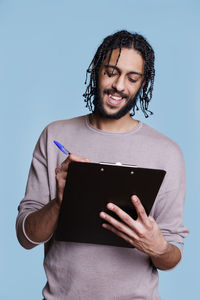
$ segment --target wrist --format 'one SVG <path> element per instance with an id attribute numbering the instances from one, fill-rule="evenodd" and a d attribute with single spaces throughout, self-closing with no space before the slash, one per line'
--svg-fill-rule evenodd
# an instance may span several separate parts
<path id="1" fill-rule="evenodd" d="M 179 249 L 175 246 L 167 242 L 166 241 L 167 245 L 166 248 L 158 255 L 154 256 L 150 256 L 153 264 L 154 264 L 155 267 L 161 270 L 168 270 L 173 268 L 177 265 L 181 258 L 181 253 Z"/>
<path id="2" fill-rule="evenodd" d="M 156 258 L 165 256 L 166 255 L 170 252 L 171 248 L 169 247 L 171 246 L 164 238 L 164 242 L 163 240 L 162 246 L 159 247 L 159 248 L 154 254 L 150 255 L 152 258 Z"/>

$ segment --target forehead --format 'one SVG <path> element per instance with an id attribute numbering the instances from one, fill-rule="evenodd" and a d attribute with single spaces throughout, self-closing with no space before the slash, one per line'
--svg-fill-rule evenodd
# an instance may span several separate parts
<path id="1" fill-rule="evenodd" d="M 139 52 L 132 48 L 131 49 L 123 48 L 121 50 L 120 56 L 118 61 L 117 66 L 120 70 L 128 73 L 131 72 L 136 72 L 143 73 L 144 71 L 144 60 Z M 119 50 L 118 48 L 113 50 L 109 63 L 109 65 L 111 65 L 115 66 L 119 55 Z M 110 52 L 108 52 L 107 56 L 103 64 L 108 64 L 109 56 Z"/>

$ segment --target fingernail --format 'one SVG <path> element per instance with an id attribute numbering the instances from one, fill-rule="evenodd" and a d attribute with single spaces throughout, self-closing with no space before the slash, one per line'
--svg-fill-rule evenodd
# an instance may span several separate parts
<path id="1" fill-rule="evenodd" d="M 100 217 L 105 217 L 105 213 L 104 212 L 100 212 L 99 216 L 100 214 Z"/>
<path id="2" fill-rule="evenodd" d="M 112 203 L 108 203 L 107 205 L 107 209 L 108 208 L 112 210 L 114 207 Z"/>
<path id="3" fill-rule="evenodd" d="M 137 201 L 137 197 L 135 196 L 133 196 L 133 201 L 136 202 Z"/>

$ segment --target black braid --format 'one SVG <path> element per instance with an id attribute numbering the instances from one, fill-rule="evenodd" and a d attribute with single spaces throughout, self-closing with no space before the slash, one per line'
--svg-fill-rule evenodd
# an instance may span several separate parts
<path id="1" fill-rule="evenodd" d="M 143 58 L 145 63 L 144 68 L 144 77 L 145 85 L 142 87 L 139 95 L 140 107 L 146 117 L 153 114 L 148 108 L 149 103 L 152 97 L 155 73 L 154 64 L 154 51 L 150 45 L 144 37 L 136 33 L 131 33 L 125 30 L 122 30 L 111 35 L 105 38 L 102 43 L 98 48 L 95 55 L 88 68 L 86 72 L 86 77 L 85 84 L 87 84 L 88 78 L 88 74 L 90 74 L 89 83 L 83 96 L 86 103 L 86 107 L 88 107 L 90 111 L 94 112 L 94 101 L 97 94 L 98 82 L 98 74 L 102 63 L 105 59 L 110 50 L 108 61 L 108 65 L 110 60 L 113 50 L 119 48 L 119 54 L 117 59 L 116 64 L 117 65 L 121 52 L 122 48 L 134 49 L 140 52 Z M 135 109 L 140 110 L 136 102 L 135 105 L 132 109 L 131 116 L 135 115 Z"/>

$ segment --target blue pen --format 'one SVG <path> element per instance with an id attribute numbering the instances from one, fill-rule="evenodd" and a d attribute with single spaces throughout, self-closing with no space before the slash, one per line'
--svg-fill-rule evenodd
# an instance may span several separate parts
<path id="1" fill-rule="evenodd" d="M 68 156 L 70 153 L 63 145 L 58 142 L 54 140 L 54 142 L 59 149 L 65 154 Z"/>

